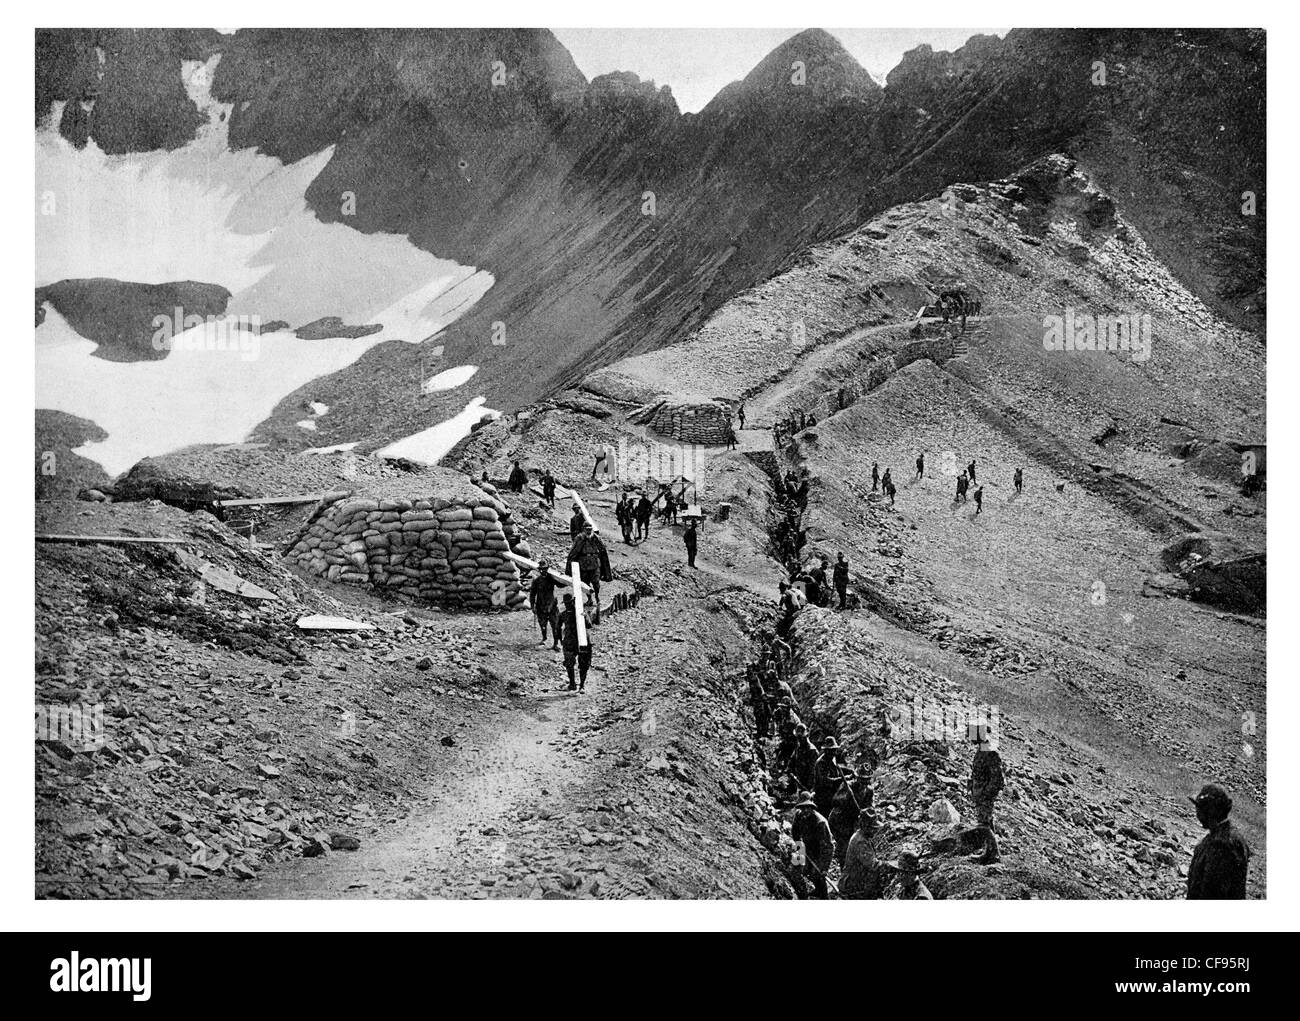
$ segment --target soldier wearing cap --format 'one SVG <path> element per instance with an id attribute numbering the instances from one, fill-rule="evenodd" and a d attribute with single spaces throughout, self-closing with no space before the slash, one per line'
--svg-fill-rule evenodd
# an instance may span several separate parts
<path id="1" fill-rule="evenodd" d="M 1216 784 L 1206 784 L 1192 801 L 1195 806 L 1198 820 L 1208 832 L 1195 847 L 1187 877 L 1187 899 L 1245 899 L 1246 885 L 1250 848 L 1229 820 L 1232 801 L 1223 788 Z"/>
<path id="2" fill-rule="evenodd" d="M 844 760 L 844 753 L 834 736 L 827 736 L 822 743 L 822 752 L 814 764 L 813 796 L 819 812 L 826 816 L 830 813 L 836 791 L 848 774 Z"/>
<path id="3" fill-rule="evenodd" d="M 896 860 L 887 864 L 896 871 L 897 875 L 888 884 L 882 899 L 906 899 L 933 900 L 932 895 L 919 876 L 920 866 L 919 856 L 913 848 L 905 848 L 900 851 Z"/>
<path id="4" fill-rule="evenodd" d="M 847 899 L 879 899 L 883 888 L 881 857 L 886 835 L 880 824 L 879 819 L 868 805 L 864 804 L 857 820 L 856 828 L 848 842 L 841 865 L 840 894 Z"/>
<path id="5" fill-rule="evenodd" d="M 797 846 L 802 843 L 803 874 L 812 881 L 815 899 L 828 899 L 827 876 L 833 852 L 833 840 L 827 821 L 816 809 L 816 804 L 806 792 L 796 806 L 797 811 L 792 826 L 791 835 Z"/>

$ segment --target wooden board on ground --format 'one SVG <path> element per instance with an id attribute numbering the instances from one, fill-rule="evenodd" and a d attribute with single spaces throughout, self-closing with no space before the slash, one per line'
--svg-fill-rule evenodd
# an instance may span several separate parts
<path id="1" fill-rule="evenodd" d="M 163 537 L 107 536 L 60 534 L 36 534 L 35 538 L 37 542 L 79 543 L 162 544 L 191 544 L 194 540 L 177 538 Z"/>
<path id="2" fill-rule="evenodd" d="M 369 623 L 357 621 L 342 617 L 325 615 L 309 615 L 301 618 L 296 622 L 299 629 L 314 630 L 351 631 L 374 629 L 374 625 Z"/>
<path id="3" fill-rule="evenodd" d="M 276 504 L 292 504 L 318 502 L 327 494 L 321 493 L 272 497 L 231 499 L 213 501 L 217 506 L 224 507 L 254 506 Z"/>

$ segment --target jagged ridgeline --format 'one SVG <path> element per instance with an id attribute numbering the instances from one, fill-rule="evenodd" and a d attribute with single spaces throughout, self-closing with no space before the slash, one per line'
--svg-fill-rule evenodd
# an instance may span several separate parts
<path id="1" fill-rule="evenodd" d="M 492 276 L 492 285 L 474 301 L 468 295 L 439 341 L 447 365 L 478 365 L 477 387 L 495 409 L 515 410 L 616 360 L 683 340 L 729 299 L 785 268 L 803 247 L 843 233 L 888 207 L 939 193 L 952 182 L 1000 179 L 1050 152 L 1065 151 L 1124 205 L 1125 213 L 1185 286 L 1228 320 L 1263 331 L 1263 217 L 1242 215 L 1243 192 L 1264 196 L 1264 36 L 1255 31 L 1014 30 L 1004 38 L 978 35 L 954 53 L 911 50 L 880 88 L 831 35 L 818 29 L 796 34 L 696 114 L 680 113 L 669 89 L 622 72 L 588 80 L 549 30 L 411 30 L 50 30 L 37 33 L 36 119 L 58 113 L 56 129 L 71 144 L 124 155 L 181 149 L 208 124 L 181 80 L 184 62 L 212 62 L 211 99 L 229 107 L 227 148 L 292 164 L 328 153 L 306 186 L 306 206 L 319 222 L 405 237 L 423 251 Z M 333 422 L 349 424 L 348 440 L 392 441 L 462 409 L 462 396 L 432 393 L 422 405 L 375 397 L 420 372 L 416 345 L 382 344 L 337 371 Z M 291 396 L 278 405 L 261 431 L 305 445 Z M 319 308 L 292 326 L 340 311 Z M 791 82 L 795 62 L 804 68 L 802 86 Z"/>

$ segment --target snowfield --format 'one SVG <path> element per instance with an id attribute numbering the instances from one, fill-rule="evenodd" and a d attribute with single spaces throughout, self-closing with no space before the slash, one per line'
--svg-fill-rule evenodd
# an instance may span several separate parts
<path id="1" fill-rule="evenodd" d="M 211 336 L 180 336 L 168 356 L 159 361 L 111 362 L 90 356 L 95 348 L 47 305 L 46 320 L 37 330 L 36 406 L 90 418 L 109 433 L 107 440 L 77 450 L 115 475 L 140 459 L 194 443 L 240 442 L 287 395 L 302 385 L 350 365 L 376 344 L 394 340 L 418 343 L 436 334 L 470 308 L 494 283 L 492 275 L 424 252 L 399 235 L 363 234 L 341 224 L 323 224 L 306 208 L 305 190 L 333 155 L 332 147 L 288 166 L 252 150 L 228 151 L 228 105 L 213 102 L 209 91 L 218 56 L 205 63 L 186 61 L 181 70 L 188 94 L 209 120 L 188 146 L 172 151 L 107 157 L 92 141 L 79 151 L 58 134 L 59 102 L 36 135 L 37 225 L 37 287 L 68 278 L 102 277 L 140 283 L 192 280 L 222 285 L 232 292 L 228 315 L 257 315 L 264 324 L 280 319 L 295 327 L 331 314 L 351 325 L 381 323 L 382 331 L 357 339 L 300 340 L 287 330 L 260 336 L 255 355 L 227 350 Z M 476 369 L 460 366 L 470 372 L 433 389 L 461 385 Z M 41 203 L 53 201 L 53 212 L 43 216 Z"/>

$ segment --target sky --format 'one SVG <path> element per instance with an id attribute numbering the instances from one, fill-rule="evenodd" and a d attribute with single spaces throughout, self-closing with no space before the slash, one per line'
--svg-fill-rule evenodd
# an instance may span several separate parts
<path id="1" fill-rule="evenodd" d="M 601 28 L 597 29 L 565 28 L 553 30 L 587 78 L 617 70 L 630 71 L 659 85 L 669 84 L 682 112 L 699 112 L 725 85 L 742 78 L 772 50 L 802 29 L 741 28 L 737 29 Z M 937 50 L 954 50 L 971 36 L 979 33 L 1004 35 L 1008 28 L 829 29 L 854 58 L 880 81 L 900 62 L 904 52 L 925 42 Z"/>

